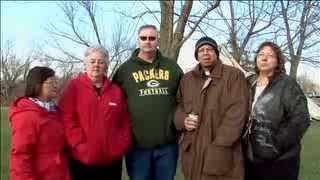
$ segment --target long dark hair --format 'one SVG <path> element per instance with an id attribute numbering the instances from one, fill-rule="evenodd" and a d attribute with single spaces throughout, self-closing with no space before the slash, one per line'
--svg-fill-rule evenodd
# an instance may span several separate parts
<path id="1" fill-rule="evenodd" d="M 41 92 L 41 88 L 44 81 L 50 77 L 52 77 L 55 75 L 55 71 L 48 67 L 39 66 L 35 66 L 37 67 L 32 68 L 28 73 L 26 80 L 25 96 L 28 97 L 35 97 L 39 96 Z"/>
<path id="2" fill-rule="evenodd" d="M 254 68 L 257 75 L 259 75 L 259 71 L 260 72 L 257 66 L 257 57 L 259 53 L 263 48 L 267 46 L 269 47 L 275 52 L 278 65 L 277 66 L 272 77 L 269 77 L 272 79 L 278 75 L 286 72 L 285 69 L 285 65 L 284 67 L 285 60 L 282 52 L 279 46 L 276 44 L 272 42 L 268 41 L 261 43 L 257 50 L 255 58 L 254 57 L 255 68 Z"/>

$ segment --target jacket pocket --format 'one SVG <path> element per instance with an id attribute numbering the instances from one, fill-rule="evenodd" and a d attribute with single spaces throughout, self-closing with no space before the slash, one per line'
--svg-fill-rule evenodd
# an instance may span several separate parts
<path id="1" fill-rule="evenodd" d="M 273 137 L 273 133 L 266 133 L 261 131 L 257 131 L 253 133 L 251 138 L 253 153 L 256 157 L 262 160 L 276 160 L 280 153 L 275 144 L 275 140 Z"/>
<path id="2" fill-rule="evenodd" d="M 204 158 L 204 166 L 203 173 L 207 175 L 223 175 L 229 172 L 233 167 L 233 150 L 231 147 L 227 147 L 219 146 L 212 144 L 210 144 L 207 148 Z"/>

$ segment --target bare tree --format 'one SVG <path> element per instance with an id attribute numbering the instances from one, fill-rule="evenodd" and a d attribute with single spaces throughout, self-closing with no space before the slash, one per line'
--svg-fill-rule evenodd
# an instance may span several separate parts
<path id="1" fill-rule="evenodd" d="M 117 21 L 119 23 L 117 28 L 113 32 L 111 47 L 107 45 L 107 37 L 102 20 L 102 15 L 100 7 L 101 3 L 108 3 L 106 2 L 100 2 L 100 3 L 92 1 L 66 1 L 58 4 L 64 15 L 64 26 L 58 26 L 52 23 L 48 25 L 47 30 L 52 36 L 52 39 L 49 43 L 59 52 L 60 56 L 54 55 L 56 56 L 49 55 L 48 53 L 44 53 L 42 58 L 46 61 L 52 61 L 60 63 L 60 66 L 66 77 L 70 76 L 79 63 L 82 63 L 82 56 L 83 52 L 87 47 L 96 46 L 104 47 L 110 51 L 110 59 L 113 65 L 111 66 L 116 68 L 118 63 L 125 56 L 127 57 L 129 53 L 133 48 L 131 40 L 130 30 L 130 26 L 124 26 L 125 22 L 121 20 Z M 77 48 L 66 48 L 63 44 L 72 44 L 72 46 Z M 76 49 L 79 51 L 72 51 L 72 49 Z M 112 68 L 110 72 L 114 72 Z M 79 53 L 80 49 L 82 53 Z"/>
<path id="2" fill-rule="evenodd" d="M 215 19 L 217 26 L 215 23 L 211 23 L 214 29 L 228 33 L 227 38 L 229 39 L 227 43 L 231 48 L 231 53 L 233 57 L 238 63 L 242 60 L 247 60 L 249 51 L 245 51 L 247 47 L 248 49 L 249 41 L 259 36 L 268 34 L 267 30 L 272 24 L 277 17 L 275 11 L 275 4 L 278 2 L 252 1 L 242 2 L 226 1 L 228 8 L 222 9 L 221 6 L 218 8 L 217 13 L 222 19 Z M 226 27 L 226 28 L 217 27 L 220 25 L 219 21 L 223 21 Z M 226 9 L 230 10 L 226 13 Z M 238 7 L 235 10 L 235 6 Z"/>
<path id="3" fill-rule="evenodd" d="M 160 1 L 161 14 L 160 31 L 160 49 L 164 54 L 164 55 L 169 57 L 177 61 L 180 49 L 185 41 L 189 39 L 199 26 L 201 22 L 208 14 L 219 6 L 221 0 L 217 0 L 210 2 L 208 2 L 206 7 L 204 11 L 200 13 L 201 15 L 195 20 L 190 21 L 189 17 L 193 15 L 190 14 L 194 3 L 194 1 L 185 1 L 179 13 L 174 12 L 175 0 L 171 0 L 169 1 Z M 174 17 L 176 13 L 178 16 L 176 22 Z M 189 26 L 189 32 L 185 35 L 186 30 Z M 188 22 L 190 23 L 188 27 Z"/>
<path id="4" fill-rule="evenodd" d="M 120 17 L 118 22 L 119 22 L 114 29 L 112 36 L 109 50 L 111 55 L 109 69 L 109 75 L 111 78 L 114 74 L 116 70 L 122 63 L 125 60 L 130 56 L 132 51 L 134 51 L 134 50 L 136 46 L 134 42 L 133 43 L 133 38 L 128 38 L 133 36 L 132 34 L 136 32 L 132 31 L 130 33 L 130 29 L 134 28 L 129 26 L 131 24 L 124 20 L 120 20 Z"/>
<path id="5" fill-rule="evenodd" d="M 144 11 L 140 12 L 135 15 L 125 15 L 130 17 L 135 20 L 140 20 L 146 15 L 150 15 L 154 17 L 154 20 L 160 24 L 160 45 L 159 49 L 164 55 L 176 61 L 179 55 L 180 48 L 182 47 L 183 43 L 191 37 L 195 31 L 197 31 L 200 27 L 201 22 L 206 18 L 208 14 L 218 7 L 221 0 L 205 1 L 205 4 L 197 4 L 202 7 L 202 11 L 198 9 L 191 13 L 192 8 L 195 3 L 193 0 L 183 1 L 165 0 L 167 1 L 159 1 L 160 5 L 160 9 L 152 10 L 142 1 L 140 1 L 144 7 Z"/>
<path id="6" fill-rule="evenodd" d="M 16 88 L 18 79 L 19 78 L 23 80 L 25 79 L 28 71 L 29 70 L 32 59 L 31 55 L 24 58 L 25 59 L 18 58 L 14 48 L 13 42 L 11 41 L 6 41 L 4 45 L 4 46 L 1 47 L 1 72 L 0 70 L 1 78 L 1 103 L 7 103 L 11 101 L 16 92 L 12 91 Z"/>
<path id="7" fill-rule="evenodd" d="M 320 3 L 316 1 L 286 1 L 280 0 L 282 16 L 285 28 L 286 44 L 291 63 L 290 72 L 290 76 L 296 78 L 299 64 L 303 58 L 302 56 L 303 52 L 314 47 L 319 47 L 320 39 L 319 40 L 320 26 Z M 309 61 L 314 62 L 315 60 L 309 58 L 305 58 Z M 319 50 L 319 48 L 315 48 L 315 50 Z"/>

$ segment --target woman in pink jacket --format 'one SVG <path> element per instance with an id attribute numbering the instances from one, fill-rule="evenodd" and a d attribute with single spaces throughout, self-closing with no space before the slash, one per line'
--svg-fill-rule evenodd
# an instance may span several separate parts
<path id="1" fill-rule="evenodd" d="M 59 106 L 61 110 L 64 123 L 67 140 L 71 152 L 70 167 L 71 180 L 105 180 L 121 180 L 122 157 L 129 148 L 131 141 L 131 130 L 129 122 L 129 114 L 127 110 L 125 99 L 123 93 L 119 87 L 111 82 L 105 75 L 108 65 L 108 52 L 103 48 L 88 48 L 85 54 L 85 72 L 78 75 L 71 79 L 66 86 L 62 95 L 59 101 Z"/>
<path id="2" fill-rule="evenodd" d="M 10 170 L 11 180 L 69 180 L 68 165 L 66 156 L 64 152 L 66 145 L 63 124 L 59 116 L 59 112 L 53 100 L 57 95 L 57 84 L 54 76 L 55 72 L 51 69 L 47 67 L 40 67 L 38 66 L 31 69 L 28 74 L 26 81 L 26 85 L 25 96 L 19 98 L 12 103 L 9 114 L 12 130 L 12 146 L 10 158 Z"/>

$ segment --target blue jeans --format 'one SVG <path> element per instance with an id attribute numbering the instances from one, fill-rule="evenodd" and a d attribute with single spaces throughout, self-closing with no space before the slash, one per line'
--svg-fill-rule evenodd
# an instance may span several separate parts
<path id="1" fill-rule="evenodd" d="M 135 148 L 130 151 L 126 156 L 126 165 L 128 174 L 131 180 L 174 180 L 176 172 L 177 161 L 178 155 L 178 148 L 177 144 L 167 144 L 169 145 L 164 145 L 160 147 L 148 149 L 140 148 Z"/>

